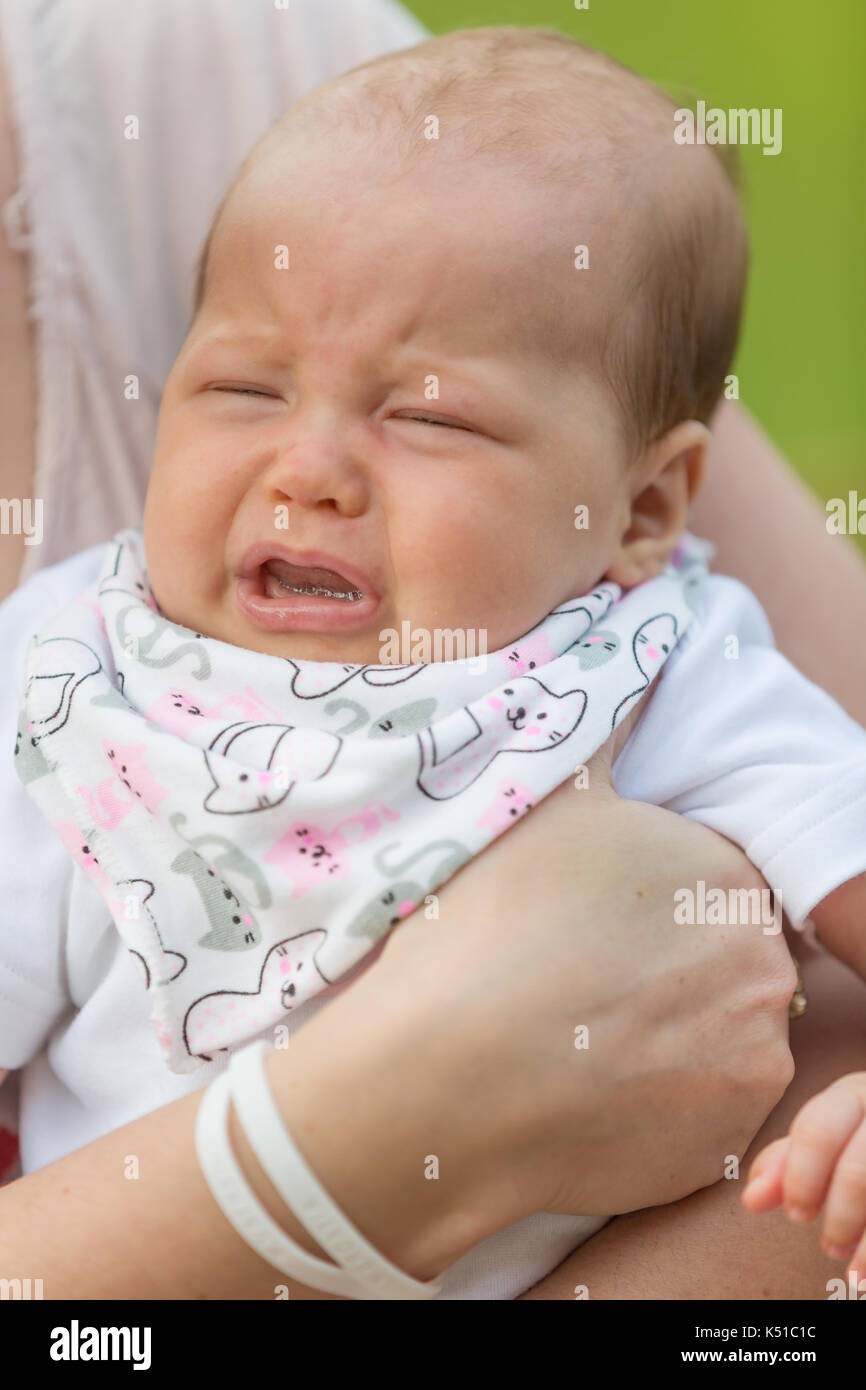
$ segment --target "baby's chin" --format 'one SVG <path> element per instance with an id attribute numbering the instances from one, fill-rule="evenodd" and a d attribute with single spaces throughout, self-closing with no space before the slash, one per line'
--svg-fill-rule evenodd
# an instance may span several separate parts
<path id="1" fill-rule="evenodd" d="M 491 616 L 490 626 L 462 627 L 457 621 L 446 627 L 426 627 L 399 616 L 377 617 L 374 627 L 356 632 L 297 630 L 268 631 L 248 621 L 229 594 L 213 603 L 172 592 L 171 585 L 161 585 L 158 576 L 151 576 L 152 593 L 164 618 L 196 636 L 209 638 L 241 649 L 281 658 L 324 663 L 381 666 L 435 664 L 474 659 L 507 648 L 543 622 L 553 609 L 587 589 L 565 593 L 561 600 L 547 607 L 543 601 L 516 622 L 500 612 Z"/>
<path id="2" fill-rule="evenodd" d="M 208 638 L 245 650 L 286 659 L 359 665 L 389 664 L 381 659 L 382 644 L 377 632 L 370 634 L 320 633 L 305 631 L 289 631 L 274 633 L 259 630 L 245 623 L 239 616 L 205 612 L 170 603 L 164 605 L 156 591 L 154 594 L 163 616 L 169 621 L 197 636 Z"/>

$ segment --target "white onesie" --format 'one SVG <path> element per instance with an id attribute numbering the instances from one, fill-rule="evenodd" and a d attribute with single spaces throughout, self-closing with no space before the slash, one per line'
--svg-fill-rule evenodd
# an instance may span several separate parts
<path id="1" fill-rule="evenodd" d="M 20 1070 L 20 1147 L 23 1172 L 32 1171 L 211 1080 L 227 1060 L 217 1057 L 205 1074 L 178 1075 L 168 1071 L 160 1055 L 138 969 L 93 884 L 41 816 L 17 777 L 13 755 L 25 656 L 30 636 L 97 576 L 104 551 L 99 545 L 34 576 L 0 607 L 0 642 L 10 676 L 0 696 L 0 833 L 3 891 L 0 900 L 0 1068 Z M 774 649 L 771 631 L 759 603 L 741 583 L 711 575 L 698 598 L 695 616 L 657 678 L 656 689 L 613 767 L 619 794 L 674 810 L 722 832 L 742 847 L 779 895 L 794 926 L 802 926 L 813 907 L 842 882 L 866 870 L 866 734 L 822 691 L 804 678 Z M 540 1214 L 525 1219 L 475 1248 L 445 1274 L 442 1299 L 508 1300 L 522 1293 L 603 1225 L 606 1218 Z M 326 1005 L 334 991 L 324 991 L 285 1017 L 289 1033 Z M 375 946 L 359 965 L 365 969 L 379 951 Z"/>

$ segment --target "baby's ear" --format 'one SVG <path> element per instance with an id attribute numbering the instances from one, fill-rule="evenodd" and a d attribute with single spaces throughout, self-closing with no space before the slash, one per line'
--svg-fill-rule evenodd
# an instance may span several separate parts
<path id="1" fill-rule="evenodd" d="M 650 445 L 641 459 L 634 464 L 630 501 L 620 541 L 604 578 L 628 589 L 661 573 L 670 561 L 686 525 L 690 505 L 703 480 L 710 437 L 708 428 L 697 420 L 679 423 Z"/>

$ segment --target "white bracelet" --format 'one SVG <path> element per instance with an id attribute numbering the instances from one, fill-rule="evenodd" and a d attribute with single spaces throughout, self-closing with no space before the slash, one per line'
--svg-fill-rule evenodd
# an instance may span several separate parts
<path id="1" fill-rule="evenodd" d="M 267 1041 L 259 1040 L 232 1055 L 228 1070 L 230 1092 L 242 1128 L 261 1165 L 278 1192 L 318 1244 L 364 1288 L 367 1299 L 412 1300 L 433 1298 L 441 1289 L 441 1280 L 421 1282 L 406 1274 L 381 1255 L 347 1219 L 311 1171 L 293 1141 L 272 1096 L 264 1068 L 264 1055 L 274 1050 Z"/>
<path id="2" fill-rule="evenodd" d="M 232 1150 L 228 1132 L 228 1118 L 230 1099 L 227 1071 L 206 1087 L 196 1116 L 195 1147 L 202 1172 L 216 1202 L 241 1238 L 266 1261 L 282 1272 L 308 1286 L 348 1298 L 363 1298 L 363 1291 L 342 1269 L 317 1258 L 294 1242 L 271 1217 L 252 1192 Z"/>
<path id="3" fill-rule="evenodd" d="M 317 1180 L 292 1141 L 270 1092 L 264 1067 L 264 1056 L 273 1049 L 262 1039 L 233 1054 L 227 1071 L 208 1087 L 197 1117 L 196 1147 L 202 1170 L 217 1202 L 242 1238 L 277 1268 L 309 1286 L 354 1299 L 416 1300 L 433 1298 L 442 1289 L 441 1280 L 422 1282 L 411 1278 L 385 1259 L 350 1223 Z M 304 1250 L 288 1237 L 257 1201 L 231 1151 L 227 1123 L 230 1096 L 242 1128 L 261 1165 L 288 1206 L 314 1238 L 340 1265 L 330 1265 Z"/>

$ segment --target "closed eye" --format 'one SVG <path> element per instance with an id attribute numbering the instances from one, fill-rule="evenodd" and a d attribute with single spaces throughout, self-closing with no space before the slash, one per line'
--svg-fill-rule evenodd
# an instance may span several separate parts
<path id="1" fill-rule="evenodd" d="M 432 417 L 423 417 L 419 415 L 395 415 L 394 418 L 412 421 L 466 431 L 467 432 L 474 432 L 470 427 L 454 421 L 439 419 Z"/>
<path id="2" fill-rule="evenodd" d="M 228 384 L 229 385 L 215 385 L 211 389 L 220 392 L 258 396 L 265 398 L 276 399 L 272 394 L 252 388 Z"/>

